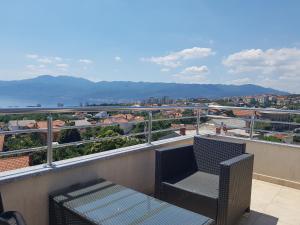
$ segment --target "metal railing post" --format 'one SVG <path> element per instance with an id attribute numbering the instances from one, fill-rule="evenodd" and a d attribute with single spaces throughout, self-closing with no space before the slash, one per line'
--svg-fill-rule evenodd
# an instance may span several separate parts
<path id="1" fill-rule="evenodd" d="M 199 135 L 200 126 L 201 118 L 200 113 L 200 109 L 197 109 L 197 125 L 196 134 Z"/>
<path id="2" fill-rule="evenodd" d="M 255 111 L 254 111 L 251 117 L 250 126 L 250 134 L 249 135 L 250 139 L 253 139 L 254 130 L 255 120 Z"/>
<path id="3" fill-rule="evenodd" d="M 52 116 L 50 116 L 52 115 L 48 116 L 47 121 L 47 164 L 48 166 L 52 166 L 53 160 L 53 150 L 52 146 L 53 138 L 53 125 Z"/>
<path id="4" fill-rule="evenodd" d="M 149 111 L 148 116 L 149 117 L 148 120 L 148 144 L 151 144 L 152 134 L 152 111 Z"/>

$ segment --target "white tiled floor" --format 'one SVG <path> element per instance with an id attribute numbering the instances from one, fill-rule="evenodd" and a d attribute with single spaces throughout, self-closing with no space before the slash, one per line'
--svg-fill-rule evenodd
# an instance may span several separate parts
<path id="1" fill-rule="evenodd" d="M 257 180 L 253 180 L 252 195 L 251 209 L 251 213 L 245 215 L 242 219 L 239 225 L 300 225 L 300 190 L 290 188 L 261 181 Z"/>

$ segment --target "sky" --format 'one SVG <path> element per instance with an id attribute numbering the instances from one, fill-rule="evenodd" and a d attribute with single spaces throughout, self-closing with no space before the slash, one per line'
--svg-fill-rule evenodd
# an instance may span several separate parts
<path id="1" fill-rule="evenodd" d="M 254 0 L 250 1 L 236 0 L 217 1 L 209 0 L 88 0 L 1 0 L 0 5 L 0 80 L 15 80 L 31 78 L 41 75 L 68 75 L 85 78 L 94 81 L 116 81 L 114 80 L 189 83 L 255 84 L 300 94 L 300 0 Z"/>

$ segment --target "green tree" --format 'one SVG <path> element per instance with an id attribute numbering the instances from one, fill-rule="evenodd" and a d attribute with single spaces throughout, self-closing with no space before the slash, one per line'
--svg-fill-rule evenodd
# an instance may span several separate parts
<path id="1" fill-rule="evenodd" d="M 76 129 L 65 129 L 67 130 L 62 130 L 60 133 L 58 142 L 61 144 L 65 143 L 81 141 L 81 136 L 78 130 Z"/>
<path id="2" fill-rule="evenodd" d="M 5 137 L 4 150 L 6 151 L 10 151 L 14 150 L 30 148 L 43 146 L 44 145 L 43 140 L 40 133 L 32 133 L 30 134 L 24 134 L 7 136 Z"/>
<path id="3" fill-rule="evenodd" d="M 47 120 L 48 115 L 46 114 L 16 114 L 14 115 L 0 115 L 0 122 L 4 122 L 7 123 L 11 120 L 30 120 L 43 121 Z M 72 119 L 72 120 L 74 119 L 71 114 L 63 114 L 55 113 L 51 115 L 54 121 L 55 120 L 60 120 L 67 121 Z"/>
<path id="4" fill-rule="evenodd" d="M 254 127 L 255 131 L 256 129 L 261 130 L 272 130 L 272 124 L 268 122 L 257 122 L 259 121 L 255 122 Z"/>
<path id="5" fill-rule="evenodd" d="M 293 119 L 294 122 L 299 123 L 300 123 L 300 116 L 299 115 L 295 115 Z"/>
<path id="6" fill-rule="evenodd" d="M 123 136 L 124 132 L 120 127 L 121 126 L 117 125 L 114 126 L 98 127 L 88 128 L 83 132 L 81 134 L 82 139 L 86 139 L 88 140 L 93 137 L 97 137 L 98 136 L 109 130 L 111 130 Z"/>
<path id="7" fill-rule="evenodd" d="M 136 138 L 126 137 L 121 137 L 119 133 L 114 131 L 115 130 L 111 130 L 105 129 L 107 130 L 103 130 L 101 134 L 96 137 L 98 138 L 102 138 L 111 137 L 115 137 L 112 139 L 105 140 L 92 144 L 91 148 L 87 151 L 88 154 L 100 152 L 129 146 L 138 144 L 142 143 L 142 141 Z"/>
<path id="8" fill-rule="evenodd" d="M 143 142 L 137 138 L 124 137 L 120 136 L 124 134 L 122 129 L 118 126 L 108 126 L 106 127 L 100 127 L 88 129 L 83 133 L 83 137 L 88 138 L 92 137 L 103 138 L 108 137 L 112 137 L 115 139 L 105 140 L 97 143 L 81 144 L 83 145 L 65 147 L 61 148 L 55 148 L 53 151 L 53 157 L 54 161 L 62 160 L 85 155 L 104 151 L 119 148 L 139 144 Z M 77 129 L 69 130 L 63 130 L 61 133 L 59 143 L 65 143 L 77 141 L 81 141 L 81 137 Z M 36 165 L 46 163 L 46 150 L 41 152 L 35 152 L 31 154 L 32 161 L 32 165 Z"/>
<path id="9" fill-rule="evenodd" d="M 282 140 L 276 137 L 272 136 L 264 136 L 259 139 L 262 140 L 273 142 L 282 142 Z"/>
<path id="10" fill-rule="evenodd" d="M 175 120 L 175 123 L 184 124 L 195 124 L 197 120 L 196 118 L 188 118 L 190 119 L 185 119 L 177 120 L 177 123 Z M 182 112 L 182 117 L 190 117 L 195 116 L 194 113 L 195 112 L 191 109 L 187 109 Z"/>

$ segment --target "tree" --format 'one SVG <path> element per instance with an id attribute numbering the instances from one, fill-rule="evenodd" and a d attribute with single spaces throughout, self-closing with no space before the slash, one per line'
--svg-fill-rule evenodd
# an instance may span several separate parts
<path id="1" fill-rule="evenodd" d="M 30 148 L 43 146 L 44 145 L 43 140 L 40 134 L 38 133 L 32 133 L 30 134 L 22 134 L 18 135 L 6 136 L 5 141 L 4 150 L 6 151 L 10 151 L 14 150 Z"/>
<path id="2" fill-rule="evenodd" d="M 142 142 L 142 141 L 136 138 L 126 137 L 119 137 L 112 139 L 108 140 L 104 140 L 100 142 L 96 143 L 94 143 L 88 151 L 88 154 L 96 153 L 119 148 L 135 145 L 143 143 Z"/>
<path id="3" fill-rule="evenodd" d="M 300 116 L 299 115 L 295 115 L 293 119 L 294 122 L 299 123 L 300 123 Z"/>
<path id="4" fill-rule="evenodd" d="M 65 147 L 61 148 L 55 148 L 53 151 L 53 160 L 56 161 L 85 155 L 104 151 L 119 148 L 139 144 L 143 142 L 137 138 L 124 137 L 120 136 L 124 134 L 122 129 L 118 126 L 108 126 L 106 127 L 89 128 L 83 133 L 83 137 L 87 138 L 94 137 L 100 138 L 111 137 L 115 137 L 114 139 L 106 140 L 97 143 L 81 144 L 83 145 Z M 79 141 L 82 139 L 77 129 L 71 129 L 69 130 L 63 130 L 60 135 L 59 143 L 65 143 Z M 39 152 L 35 152 L 31 154 L 31 159 L 32 165 L 36 165 L 46 163 L 46 151 Z"/>
<path id="5" fill-rule="evenodd" d="M 226 114 L 226 116 L 231 117 L 236 117 L 232 110 L 226 110 L 225 109 L 224 114 Z"/>
<path id="6" fill-rule="evenodd" d="M 6 136 L 5 147 L 4 145 L 4 150 L 9 151 L 27 148 L 31 148 L 43 146 L 45 145 L 44 141 L 40 133 L 33 133 L 29 134 L 24 134 L 13 136 Z M 34 152 L 30 153 L 31 159 L 31 165 L 36 165 L 41 164 L 46 162 L 46 151 L 40 151 L 38 152 Z"/>
<path id="7" fill-rule="evenodd" d="M 142 141 L 136 138 L 127 137 L 123 137 L 117 132 L 113 130 L 105 129 L 103 129 L 102 133 L 96 137 L 99 138 L 114 137 L 116 138 L 105 140 L 92 144 L 91 148 L 89 150 L 88 148 L 87 154 L 90 154 L 105 151 L 119 148 L 129 146 L 138 144 L 142 143 Z"/>
<path id="8" fill-rule="evenodd" d="M 169 121 L 156 121 L 152 123 L 152 130 L 156 130 L 167 129 L 171 127 L 171 122 Z"/>
<path id="9" fill-rule="evenodd" d="M 0 115 L 0 122 L 4 122 L 7 123 L 11 120 L 30 120 L 43 121 L 47 120 L 48 115 L 46 114 L 16 114 L 14 115 Z M 55 120 L 60 120 L 67 121 L 73 119 L 71 120 L 75 119 L 69 114 L 65 114 L 53 113 L 51 115 L 54 121 Z"/>
<path id="10" fill-rule="evenodd" d="M 272 130 L 272 124 L 269 122 L 262 122 L 256 121 L 254 125 L 254 129 L 257 130 Z"/>
<path id="11" fill-rule="evenodd" d="M 84 133 L 83 131 L 81 135 L 82 137 L 82 139 L 89 139 L 93 137 L 96 137 L 103 134 L 105 132 L 109 130 L 111 130 L 123 136 L 124 132 L 120 127 L 119 125 L 114 125 L 116 126 L 97 127 L 91 128 L 87 128 Z"/>
<path id="12" fill-rule="evenodd" d="M 272 136 L 265 136 L 259 139 L 272 142 L 282 142 L 282 140 L 276 137 Z"/>
<path id="13" fill-rule="evenodd" d="M 59 140 L 57 141 L 61 144 L 65 143 L 81 141 L 81 136 L 78 130 L 76 129 L 65 129 L 67 130 L 62 130 L 60 133 Z"/>
<path id="14" fill-rule="evenodd" d="M 197 120 L 195 119 L 197 118 L 188 118 L 190 119 L 186 119 L 176 120 L 179 121 L 175 123 L 186 124 L 195 124 Z M 194 116 L 194 111 L 191 109 L 187 109 L 182 112 L 182 117 L 190 117 Z"/>

